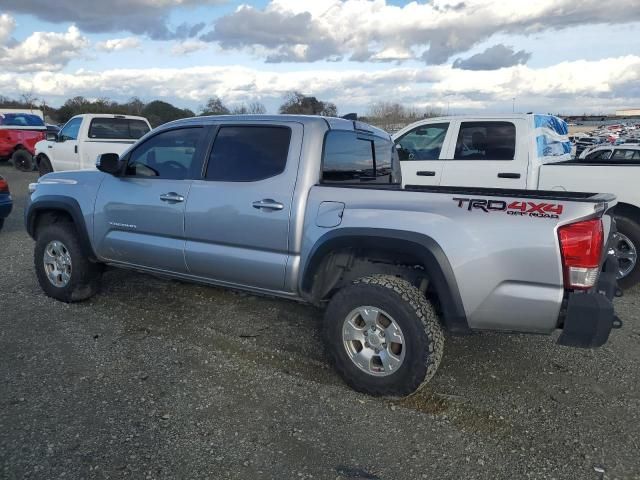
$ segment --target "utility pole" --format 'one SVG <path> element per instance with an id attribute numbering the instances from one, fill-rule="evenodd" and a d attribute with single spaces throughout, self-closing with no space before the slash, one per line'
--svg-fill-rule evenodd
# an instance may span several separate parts
<path id="1" fill-rule="evenodd" d="M 512 113 L 515 113 L 515 102 L 516 98 L 514 96 L 512 99 Z"/>

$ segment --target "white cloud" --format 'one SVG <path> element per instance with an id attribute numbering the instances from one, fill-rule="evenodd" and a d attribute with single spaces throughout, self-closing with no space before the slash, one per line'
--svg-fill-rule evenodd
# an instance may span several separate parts
<path id="1" fill-rule="evenodd" d="M 236 66 L 225 67 L 209 66 L 185 68 L 119 69 L 100 72 L 80 71 L 74 73 L 40 72 L 33 75 L 0 74 L 0 90 L 6 95 L 15 95 L 22 91 L 31 91 L 54 104 L 72 96 L 127 98 L 137 96 L 147 99 L 162 98 L 180 105 L 196 105 L 213 95 L 220 96 L 227 104 L 239 103 L 255 98 L 280 100 L 286 91 L 297 90 L 334 102 L 341 108 L 363 112 L 370 103 L 382 100 L 416 105 L 446 108 L 447 104 L 456 109 L 472 109 L 511 110 L 511 99 L 517 96 L 517 104 L 529 110 L 574 112 L 593 111 L 611 111 L 620 106 L 640 104 L 640 56 L 632 55 L 595 61 L 573 61 L 537 69 L 521 65 L 489 72 L 454 69 L 448 66 L 438 66 L 423 68 L 394 68 L 374 72 L 358 69 L 343 69 L 289 72 L 265 71 Z"/>
<path id="2" fill-rule="evenodd" d="M 190 39 L 180 42 L 176 43 L 171 49 L 171 53 L 179 56 L 186 55 L 208 48 L 210 44 L 200 40 Z"/>
<path id="3" fill-rule="evenodd" d="M 118 51 L 129 49 L 138 48 L 141 44 L 140 40 L 136 37 L 126 37 L 122 38 L 110 39 L 100 43 L 96 44 L 96 48 L 100 50 L 109 52 Z"/>
<path id="4" fill-rule="evenodd" d="M 442 64 L 453 55 L 461 53 L 497 33 L 518 33 L 531 34 L 546 30 L 562 29 L 573 26 L 603 23 L 613 24 L 640 21 L 640 2 L 636 0 L 619 0 L 614 8 L 604 8 L 601 0 L 538 0 L 529 2 L 496 0 L 434 0 L 427 2 L 410 2 L 403 6 L 390 5 L 384 0 L 315 0 L 311 3 L 297 0 L 273 0 L 262 9 L 243 4 L 234 12 L 216 20 L 214 30 L 201 36 L 206 41 L 218 42 L 224 48 L 248 49 L 256 53 L 267 52 L 267 61 L 274 62 L 289 61 L 294 62 L 344 58 L 360 61 L 379 60 L 396 61 L 408 58 L 422 58 L 429 64 Z"/>
<path id="5" fill-rule="evenodd" d="M 65 33 L 45 32 L 34 32 L 22 42 L 12 41 L 10 36 L 15 27 L 15 21 L 6 14 L 0 17 L 0 68 L 6 71 L 29 72 L 48 70 L 54 71 L 63 68 L 70 60 L 79 56 L 84 48 L 88 46 L 89 42 L 74 25 L 70 27 Z"/>
<path id="6" fill-rule="evenodd" d="M 15 28 L 15 21 L 12 17 L 7 14 L 2 14 L 0 17 L 0 46 L 4 45 L 8 40 L 11 34 Z"/>

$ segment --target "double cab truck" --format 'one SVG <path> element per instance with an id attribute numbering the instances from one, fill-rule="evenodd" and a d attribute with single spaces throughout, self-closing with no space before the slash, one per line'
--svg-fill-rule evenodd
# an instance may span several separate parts
<path id="1" fill-rule="evenodd" d="M 260 116 L 203 117 L 176 121 L 155 129 L 122 154 L 102 154 L 95 171 L 56 172 L 44 176 L 30 186 L 31 195 L 25 214 L 26 228 L 35 241 L 35 267 L 39 284 L 47 295 L 65 302 L 83 301 L 97 293 L 104 266 L 122 267 L 178 279 L 226 287 L 302 301 L 325 309 L 323 337 L 332 363 L 350 387 L 374 395 L 407 395 L 417 390 L 434 375 L 444 352 L 444 330 L 456 333 L 490 330 L 547 334 L 561 328 L 559 344 L 593 348 L 606 342 L 612 328 L 620 325 L 611 302 L 616 293 L 615 260 L 607 251 L 615 228 L 610 214 L 616 205 L 614 195 L 496 189 L 421 187 L 402 188 L 397 153 L 389 134 L 368 125 L 343 119 L 306 116 Z"/>
<path id="2" fill-rule="evenodd" d="M 506 189 L 515 189 L 613 193 L 617 198 L 617 205 L 612 211 L 617 223 L 617 231 L 611 246 L 619 260 L 618 278 L 622 288 L 629 288 L 640 282 L 640 266 L 638 260 L 640 239 L 640 161 L 629 148 L 620 147 L 617 154 L 598 158 L 572 159 L 567 123 L 555 116 L 531 114 L 460 116 L 425 119 L 412 124 L 398 132 L 393 137 L 398 146 L 404 185 L 451 187 L 455 186 Z"/>
<path id="3" fill-rule="evenodd" d="M 56 171 L 90 169 L 95 169 L 96 158 L 103 153 L 121 153 L 128 149 L 133 143 L 151 130 L 151 126 L 146 118 L 134 116 L 103 114 L 83 114 L 72 117 L 62 128 L 58 133 L 48 133 L 45 140 L 35 144 L 35 156 L 37 169 L 41 175 Z"/>
<path id="4" fill-rule="evenodd" d="M 26 110 L 0 109 L 0 160 L 10 160 L 16 168 L 22 171 L 31 171 L 33 168 L 33 158 L 35 151 L 35 145 L 45 138 L 46 130 L 42 112 L 38 110 Z"/>

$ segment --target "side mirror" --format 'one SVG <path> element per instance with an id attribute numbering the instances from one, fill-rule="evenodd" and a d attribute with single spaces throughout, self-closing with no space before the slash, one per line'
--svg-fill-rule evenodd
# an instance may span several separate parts
<path id="1" fill-rule="evenodd" d="M 47 132 L 46 135 L 46 139 L 47 141 L 56 142 L 58 141 L 58 134 L 51 132 Z"/>
<path id="2" fill-rule="evenodd" d="M 96 168 L 101 171 L 113 175 L 119 175 L 121 168 L 121 164 L 120 159 L 118 154 L 114 153 L 105 153 L 98 156 L 96 162 Z"/>

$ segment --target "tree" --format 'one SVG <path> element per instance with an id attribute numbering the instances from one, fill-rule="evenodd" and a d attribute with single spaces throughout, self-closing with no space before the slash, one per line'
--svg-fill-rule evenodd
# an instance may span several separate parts
<path id="1" fill-rule="evenodd" d="M 247 107 L 243 102 L 241 105 L 234 107 L 231 111 L 232 114 L 237 115 L 261 115 L 266 113 L 266 108 L 262 103 L 255 101 L 257 102 L 251 102 Z"/>
<path id="2" fill-rule="evenodd" d="M 127 114 L 134 115 L 141 115 L 145 107 L 145 103 L 137 97 L 133 97 L 123 106 L 127 109 Z"/>
<path id="3" fill-rule="evenodd" d="M 248 109 L 248 113 L 251 114 L 261 115 L 266 114 L 266 108 L 262 103 L 258 101 L 254 101 L 249 104 Z"/>
<path id="4" fill-rule="evenodd" d="M 200 108 L 201 112 L 200 115 L 226 115 L 230 113 L 229 109 L 225 106 L 220 98 L 216 96 L 209 98 L 205 105 Z"/>
<path id="5" fill-rule="evenodd" d="M 284 98 L 285 102 L 279 107 L 279 113 L 284 114 L 299 114 L 312 115 L 337 116 L 337 109 L 336 105 L 330 102 L 324 102 L 319 100 L 313 96 L 307 96 L 299 92 L 293 91 L 287 93 Z"/>
<path id="6" fill-rule="evenodd" d="M 154 128 L 159 125 L 175 120 L 195 116 L 194 112 L 188 109 L 180 109 L 166 102 L 157 100 L 151 102 L 145 106 L 141 114 L 146 117 Z"/>

